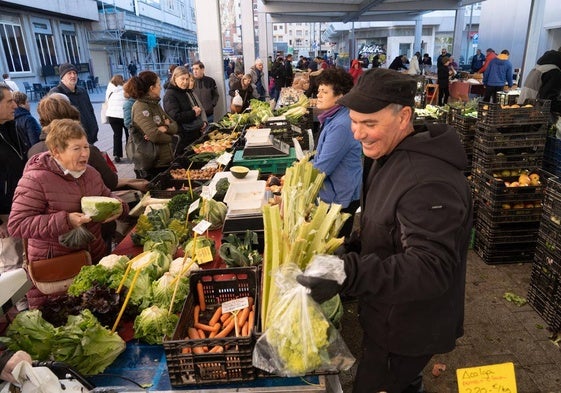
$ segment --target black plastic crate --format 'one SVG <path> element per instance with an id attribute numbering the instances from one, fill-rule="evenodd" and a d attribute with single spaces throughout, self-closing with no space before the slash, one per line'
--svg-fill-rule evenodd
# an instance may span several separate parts
<path id="1" fill-rule="evenodd" d="M 508 194 L 515 195 L 523 194 L 527 195 L 531 198 L 542 199 L 545 191 L 544 184 L 551 175 L 541 169 L 509 168 L 498 168 L 493 170 L 483 167 L 474 159 L 472 166 L 474 188 L 476 191 L 485 189 L 490 193 L 491 197 Z M 539 175 L 539 184 L 533 185 L 513 187 L 508 187 L 506 183 L 517 182 L 521 173 L 526 173 L 530 174 L 535 173 Z"/>
<path id="2" fill-rule="evenodd" d="M 524 226 L 517 228 L 499 228 L 488 226 L 484 220 L 476 220 L 475 231 L 483 238 L 488 239 L 488 242 L 494 244 L 502 244 L 506 243 L 510 244 L 515 243 L 524 243 L 535 242 L 538 238 L 538 227 L 536 224 L 533 229 L 526 226 Z"/>
<path id="3" fill-rule="evenodd" d="M 542 261 L 538 255 L 533 264 L 530 280 L 530 285 L 527 298 L 529 303 L 546 322 L 552 331 L 557 332 L 561 327 L 561 287 L 560 276 L 548 265 Z"/>
<path id="4" fill-rule="evenodd" d="M 491 150 L 482 150 L 480 145 L 474 142 L 473 149 L 473 159 L 481 168 L 485 168 L 486 171 L 493 171 L 493 172 L 507 168 L 515 169 L 533 167 L 542 167 L 543 159 L 543 150 L 535 150 L 532 148 L 524 148 L 508 149 L 504 150 L 504 153 L 499 150 L 496 153 Z"/>
<path id="5" fill-rule="evenodd" d="M 540 262 L 546 265 L 550 268 L 557 274 L 561 274 L 561 249 L 557 246 L 552 246 L 551 243 L 548 243 L 543 239 L 539 237 L 538 238 L 535 255 L 535 260 Z"/>
<path id="6" fill-rule="evenodd" d="M 486 206 L 480 203 L 478 210 L 478 219 L 485 220 L 488 226 L 493 226 L 498 224 L 517 223 L 533 223 L 534 225 L 540 221 L 541 218 L 542 208 L 525 209 L 490 209 Z"/>
<path id="7" fill-rule="evenodd" d="M 529 124 L 548 124 L 551 102 L 550 100 L 542 100 L 538 99 L 531 102 L 532 107 L 508 108 L 502 108 L 501 104 L 480 101 L 478 104 L 478 121 L 479 123 L 497 127 L 501 126 L 505 126 Z"/>
<path id="8" fill-rule="evenodd" d="M 247 381 L 255 379 L 255 370 L 252 365 L 252 355 L 255 342 L 255 336 L 215 338 L 197 339 L 189 339 L 187 335 L 187 328 L 194 325 L 194 314 L 195 306 L 199 304 L 197 293 L 197 283 L 202 282 L 206 309 L 204 319 L 208 319 L 223 302 L 245 297 L 250 297 L 254 299 L 255 321 L 258 322 L 258 269 L 253 267 L 237 268 L 206 270 L 192 272 L 190 278 L 190 293 L 185 302 L 179 320 L 172 337 L 165 337 L 163 343 L 166 357 L 169 376 L 172 387 L 178 387 L 192 385 L 228 383 L 238 381 Z M 223 352 L 217 353 L 195 353 L 197 348 L 212 348 L 218 346 L 224 348 Z"/>
<path id="9" fill-rule="evenodd" d="M 147 188 L 153 198 L 171 198 L 177 194 L 188 193 L 190 192 L 189 185 L 187 180 L 179 181 L 172 179 L 168 172 L 163 172 L 150 181 Z M 191 186 L 194 192 L 200 193 L 202 183 L 197 181 L 192 181 Z"/>
<path id="10" fill-rule="evenodd" d="M 476 232 L 475 233 L 474 250 L 482 259 L 485 263 L 490 264 L 528 263 L 533 261 L 536 244 L 535 242 L 502 244 L 493 244 L 489 242 L 482 236 Z"/>
<path id="11" fill-rule="evenodd" d="M 545 148 L 547 132 L 547 127 L 544 125 L 531 125 L 515 126 L 500 128 L 485 126 L 478 123 L 474 135 L 474 142 L 479 143 L 484 148 L 504 148 L 527 147 L 538 147 Z"/>

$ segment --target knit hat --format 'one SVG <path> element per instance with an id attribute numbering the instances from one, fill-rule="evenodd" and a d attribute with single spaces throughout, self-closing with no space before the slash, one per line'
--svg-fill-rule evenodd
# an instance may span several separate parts
<path id="1" fill-rule="evenodd" d="M 374 113 L 393 103 L 406 106 L 413 106 L 415 96 L 417 89 L 417 83 L 415 78 L 407 74 L 388 69 L 380 68 L 376 68 L 367 71 L 359 78 L 356 84 L 348 93 L 338 100 L 338 103 L 355 111 L 362 113 Z"/>
<path id="2" fill-rule="evenodd" d="M 76 67 L 73 64 L 69 63 L 64 63 L 59 66 L 59 74 L 61 78 L 63 78 L 65 74 L 71 71 L 78 73 L 78 71 Z"/>

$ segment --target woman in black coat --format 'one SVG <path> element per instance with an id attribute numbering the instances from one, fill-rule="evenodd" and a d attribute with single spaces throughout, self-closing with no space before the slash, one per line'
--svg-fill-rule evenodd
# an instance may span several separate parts
<path id="1" fill-rule="evenodd" d="M 449 93 L 449 86 L 450 68 L 449 70 L 450 58 L 447 56 L 443 56 L 439 62 L 438 60 L 437 69 L 437 77 L 439 89 L 438 104 L 440 107 L 448 103 Z"/>
<path id="2" fill-rule="evenodd" d="M 191 89 L 193 77 L 185 66 L 179 66 L 174 69 L 171 77 L 169 86 L 166 90 L 163 100 L 163 107 L 165 111 L 178 125 L 178 132 L 180 139 L 175 150 L 177 154 L 182 154 L 183 150 L 199 138 L 207 124 L 206 114 Z"/>

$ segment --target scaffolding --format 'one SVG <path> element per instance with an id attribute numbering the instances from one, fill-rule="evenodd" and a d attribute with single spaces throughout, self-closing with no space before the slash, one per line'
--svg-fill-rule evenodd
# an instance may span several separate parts
<path id="1" fill-rule="evenodd" d="M 168 24 L 154 19 L 142 17 L 126 11 L 118 11 L 111 8 L 100 10 L 100 21 L 92 24 L 92 30 L 88 32 L 88 40 L 91 46 L 102 47 L 108 55 L 111 74 L 119 73 L 126 74 L 126 68 L 130 61 L 134 61 L 141 70 L 152 70 L 162 77 L 166 75 L 171 64 L 180 64 L 191 63 L 197 48 L 196 32 Z M 149 47 L 148 38 L 151 34 L 156 37 L 154 47 Z"/>

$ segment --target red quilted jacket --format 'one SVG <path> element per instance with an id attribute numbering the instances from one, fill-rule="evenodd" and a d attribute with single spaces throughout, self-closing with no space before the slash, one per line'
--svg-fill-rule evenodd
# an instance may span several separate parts
<path id="1" fill-rule="evenodd" d="M 65 175 L 60 167 L 47 151 L 30 158 L 16 189 L 8 224 L 8 229 L 11 236 L 28 240 L 27 256 L 29 261 L 64 255 L 75 251 L 59 244 L 58 237 L 72 230 L 67 213 L 81 211 L 80 199 L 84 196 L 111 196 L 111 192 L 104 184 L 100 174 L 92 167 L 88 166 L 85 172 L 80 178 L 76 179 L 69 174 Z M 90 222 L 85 226 L 95 236 L 95 240 L 90 243 L 87 249 L 91 254 L 93 263 L 98 262 L 105 254 L 106 248 L 101 235 L 101 223 Z M 128 206 L 123 202 L 123 216 L 128 214 Z"/>

